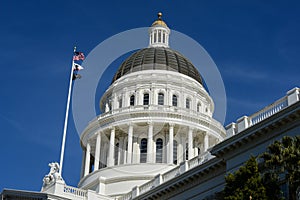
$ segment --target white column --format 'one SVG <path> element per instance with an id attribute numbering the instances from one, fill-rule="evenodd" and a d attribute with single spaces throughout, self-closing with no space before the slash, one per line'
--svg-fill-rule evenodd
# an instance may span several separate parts
<path id="1" fill-rule="evenodd" d="M 138 138 L 133 138 L 133 148 L 132 159 L 132 163 L 140 163 L 140 149 L 138 143 Z"/>
<path id="2" fill-rule="evenodd" d="M 85 161 L 85 165 L 84 176 L 88 175 L 89 174 L 90 164 L 90 146 L 89 142 L 87 142 L 86 151 Z"/>
<path id="3" fill-rule="evenodd" d="M 169 127 L 169 146 L 168 146 L 169 148 L 167 160 L 168 160 L 168 164 L 173 164 L 173 147 L 174 143 L 173 145 L 174 135 L 174 124 L 170 124 Z"/>
<path id="4" fill-rule="evenodd" d="M 118 100 L 116 95 L 115 94 L 112 98 L 112 110 L 114 110 L 118 109 Z"/>
<path id="5" fill-rule="evenodd" d="M 153 126 L 152 122 L 148 122 L 148 133 L 147 148 L 147 163 L 152 163 L 153 161 Z"/>
<path id="6" fill-rule="evenodd" d="M 198 148 L 196 146 L 194 149 L 194 158 L 196 155 L 197 157 L 199 153 L 198 152 Z"/>
<path id="7" fill-rule="evenodd" d="M 108 164 L 108 157 L 109 153 L 108 155 L 109 145 L 109 141 L 105 141 L 103 151 L 100 152 L 103 152 L 102 155 L 101 161 L 103 161 L 103 163 L 107 168 Z"/>
<path id="8" fill-rule="evenodd" d="M 128 136 L 127 138 L 125 137 L 124 136 L 123 146 L 123 150 L 122 154 L 123 158 L 122 164 L 126 164 L 127 162 L 127 151 L 126 148 L 127 150 L 127 146 L 128 138 L 127 140 Z"/>
<path id="9" fill-rule="evenodd" d="M 85 162 L 86 158 L 85 160 L 86 152 L 87 151 L 83 150 L 82 157 L 82 162 L 81 167 L 82 165 L 81 170 L 80 178 L 82 178 L 84 176 L 85 168 Z"/>
<path id="10" fill-rule="evenodd" d="M 131 124 L 129 125 L 128 136 L 128 140 L 127 155 L 127 164 L 131 164 L 132 162 L 132 149 L 133 137 L 132 139 L 133 135 L 133 125 Z"/>
<path id="11" fill-rule="evenodd" d="M 105 105 L 105 112 L 109 112 L 109 106 L 107 102 Z"/>
<path id="12" fill-rule="evenodd" d="M 170 93 L 169 95 L 170 91 L 169 88 L 166 88 L 165 96 L 164 97 L 164 102 L 165 100 L 164 104 L 167 105 L 171 105 L 169 104 L 170 100 L 169 102 L 170 97 Z"/>
<path id="13" fill-rule="evenodd" d="M 183 152 L 182 156 L 183 154 L 183 161 L 187 160 L 186 159 L 186 147 L 187 149 L 186 144 L 186 134 L 183 138 L 182 136 L 182 140 Z"/>
<path id="14" fill-rule="evenodd" d="M 179 135 L 178 147 L 177 151 L 178 157 L 178 163 L 180 163 L 186 159 L 182 158 L 184 157 L 184 154 L 183 143 L 185 143 L 185 138 L 181 135 Z"/>
<path id="15" fill-rule="evenodd" d="M 208 138 L 208 134 L 206 133 L 204 133 L 204 152 L 206 152 L 208 148 L 209 144 L 207 143 L 209 142 Z"/>
<path id="16" fill-rule="evenodd" d="M 137 93 L 138 95 L 137 100 L 138 98 L 137 105 L 143 105 L 143 90 L 139 90 Z"/>
<path id="17" fill-rule="evenodd" d="M 189 160 L 193 158 L 194 157 L 193 142 L 193 129 L 191 128 L 189 128 L 188 137 L 188 158 Z"/>
<path id="18" fill-rule="evenodd" d="M 118 156 L 118 165 L 123 164 L 124 164 L 123 150 L 124 148 L 124 137 L 120 137 L 119 139 L 119 143 Z"/>
<path id="19" fill-rule="evenodd" d="M 115 127 L 111 128 L 110 141 L 109 151 L 108 162 L 108 166 L 114 166 L 114 156 L 115 140 L 115 128 L 113 128 Z"/>
<path id="20" fill-rule="evenodd" d="M 99 169 L 100 153 L 101 141 L 101 137 L 100 133 L 97 134 L 96 143 L 95 155 L 94 164 L 94 171 L 98 170 Z"/>

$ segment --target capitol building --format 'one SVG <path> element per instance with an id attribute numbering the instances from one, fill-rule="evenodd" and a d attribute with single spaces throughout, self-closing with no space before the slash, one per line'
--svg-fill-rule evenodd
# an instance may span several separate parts
<path id="1" fill-rule="evenodd" d="M 88 124 L 80 136 L 80 143 L 83 154 L 80 181 L 77 187 L 68 186 L 66 181 L 58 173 L 59 167 L 56 162 L 50 164 L 51 170 L 44 179 L 44 183 L 40 192 L 6 190 L 2 191 L 2 199 L 63 199 L 86 200 L 102 199 L 113 200 L 150 199 L 215 199 L 216 195 L 223 190 L 225 183 L 225 175 L 237 169 L 252 155 L 257 155 L 265 150 L 268 145 L 285 135 L 296 136 L 300 129 L 300 123 L 299 88 L 290 89 L 282 98 L 250 116 L 243 116 L 225 127 L 213 117 L 214 109 L 214 102 L 205 87 L 201 74 L 189 59 L 177 51 L 173 50 L 169 43 L 169 38 L 172 34 L 168 26 L 164 21 L 160 12 L 157 18 L 149 28 L 149 46 L 135 52 L 124 61 L 115 73 L 111 83 L 99 101 L 99 107 L 102 113 Z"/>

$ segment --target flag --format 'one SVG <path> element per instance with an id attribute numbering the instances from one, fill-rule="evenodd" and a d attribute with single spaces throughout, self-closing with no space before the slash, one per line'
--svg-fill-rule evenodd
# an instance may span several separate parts
<path id="1" fill-rule="evenodd" d="M 73 70 L 78 71 L 82 70 L 83 69 L 84 69 L 82 66 L 76 63 L 74 63 Z"/>
<path id="2" fill-rule="evenodd" d="M 80 60 L 84 60 L 85 58 L 84 54 L 81 52 L 74 52 L 73 60 L 77 60 L 76 61 Z"/>
<path id="3" fill-rule="evenodd" d="M 73 73 L 72 81 L 73 80 L 80 79 L 81 77 L 81 75 L 79 74 Z"/>

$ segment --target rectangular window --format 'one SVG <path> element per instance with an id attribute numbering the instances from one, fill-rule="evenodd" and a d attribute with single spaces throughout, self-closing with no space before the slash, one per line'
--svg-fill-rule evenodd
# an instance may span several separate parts
<path id="1" fill-rule="evenodd" d="M 147 93 L 145 93 L 143 99 L 143 105 L 149 105 L 149 94 Z"/>
<path id="2" fill-rule="evenodd" d="M 174 95 L 172 97 L 172 106 L 177 106 L 177 97 L 178 96 Z"/>
<path id="3" fill-rule="evenodd" d="M 190 99 L 186 99 L 186 108 L 189 109 L 190 109 Z"/>
<path id="4" fill-rule="evenodd" d="M 158 105 L 164 105 L 164 94 L 163 93 L 159 93 L 158 96 Z"/>
<path id="5" fill-rule="evenodd" d="M 135 104 L 135 97 L 136 96 L 132 95 L 130 97 L 130 106 L 134 106 Z"/>
<path id="6" fill-rule="evenodd" d="M 140 154 L 140 163 L 146 163 L 147 157 L 147 139 L 143 138 L 141 141 Z"/>

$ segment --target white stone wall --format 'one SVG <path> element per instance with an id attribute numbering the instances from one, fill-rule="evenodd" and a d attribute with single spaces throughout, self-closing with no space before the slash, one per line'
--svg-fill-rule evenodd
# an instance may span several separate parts
<path id="1" fill-rule="evenodd" d="M 169 170 L 182 162 L 193 158 L 199 154 L 204 153 L 210 147 L 223 140 L 225 133 L 223 126 L 212 118 L 214 107 L 213 101 L 202 85 L 195 80 L 181 73 L 163 70 L 146 70 L 126 75 L 115 81 L 107 90 L 100 101 L 100 106 L 103 113 L 90 123 L 81 135 L 81 144 L 85 153 L 83 165 L 83 175 L 79 184 L 81 188 L 94 190 L 103 195 L 120 195 L 128 192 L 132 187 L 142 184 L 151 179 L 160 172 L 154 170 L 143 174 L 137 172 L 144 172 L 145 167 L 149 165 L 152 169 Z M 144 93 L 149 93 L 149 105 L 144 105 Z M 118 172 L 118 178 L 109 177 L 125 167 L 129 172 Z M 164 94 L 163 105 L 159 105 L 158 100 L 159 93 Z M 177 95 L 177 106 L 172 105 L 172 95 Z M 130 105 L 130 95 L 135 95 L 135 105 Z M 186 99 L 190 99 L 190 107 L 186 109 Z M 162 144 L 157 143 L 158 138 L 162 140 Z M 160 150 L 158 145 L 162 145 L 162 149 Z M 128 173 L 136 174 L 128 176 Z M 127 185 L 122 187 L 119 185 Z"/>

